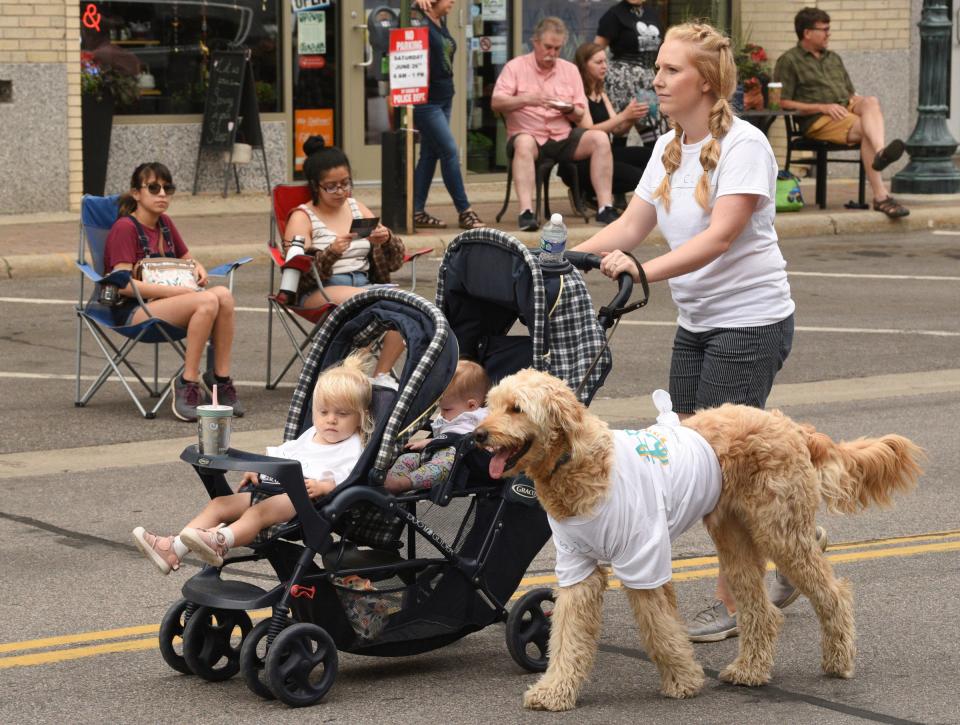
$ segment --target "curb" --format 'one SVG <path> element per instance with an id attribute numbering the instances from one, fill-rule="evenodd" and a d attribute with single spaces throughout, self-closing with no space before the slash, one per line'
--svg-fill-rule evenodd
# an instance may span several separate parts
<path id="1" fill-rule="evenodd" d="M 812 213 L 783 214 L 777 217 L 776 230 L 781 241 L 807 237 L 847 236 L 960 228 L 960 201 L 956 205 L 912 208 L 910 216 L 893 221 L 873 211 L 846 211 L 838 214 Z M 74 255 L 69 253 L 12 255 L 0 259 L 0 279 L 21 279 L 78 274 Z M 265 264 L 269 259 L 264 243 L 248 243 L 211 247 L 200 244 L 190 248 L 194 255 L 207 267 L 245 256 L 254 257 L 254 264 Z M 461 232 L 457 231 L 440 234 L 406 236 L 407 249 L 431 248 L 433 257 L 441 256 L 448 244 Z M 580 244 L 595 234 L 601 227 L 579 225 L 570 227 L 568 241 Z M 539 242 L 538 232 L 524 232 L 506 230 L 528 246 L 534 246 Z M 666 242 L 658 229 L 647 237 L 646 243 L 661 246 Z"/>

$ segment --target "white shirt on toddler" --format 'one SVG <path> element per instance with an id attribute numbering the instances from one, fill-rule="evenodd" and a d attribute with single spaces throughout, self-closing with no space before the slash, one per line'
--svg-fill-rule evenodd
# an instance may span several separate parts
<path id="1" fill-rule="evenodd" d="M 301 435 L 278 446 L 268 446 L 265 453 L 269 456 L 298 460 L 301 464 L 304 479 L 321 479 L 324 472 L 332 472 L 337 486 L 349 476 L 360 457 L 363 447 L 359 433 L 355 433 L 340 443 L 332 444 L 318 444 L 313 439 L 317 429 L 312 426 Z"/>
<path id="2" fill-rule="evenodd" d="M 458 434 L 469 433 L 476 429 L 489 413 L 488 407 L 481 407 L 471 411 L 465 411 L 456 416 L 453 420 L 448 421 L 441 416 L 437 416 L 431 423 L 432 433 L 432 437 L 435 438 L 445 434 Z"/>
<path id="3" fill-rule="evenodd" d="M 718 459 L 707 441 L 696 431 L 681 426 L 678 417 L 671 410 L 669 394 L 659 389 L 654 394 L 654 401 L 660 411 L 657 424 L 646 429 L 613 431 L 615 457 L 608 495 L 591 514 L 557 521 L 548 515 L 556 551 L 556 573 L 560 587 L 571 586 L 588 578 L 600 563 L 609 563 L 624 586 L 635 589 L 653 589 L 671 581 L 671 542 L 715 508 L 721 491 L 721 473 Z"/>

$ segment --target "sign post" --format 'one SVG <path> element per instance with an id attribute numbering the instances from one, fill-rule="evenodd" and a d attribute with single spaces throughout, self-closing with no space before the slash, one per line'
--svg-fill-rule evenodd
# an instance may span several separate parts
<path id="1" fill-rule="evenodd" d="M 406 232 L 414 233 L 413 214 L 414 124 L 412 106 L 427 103 L 429 91 L 429 30 L 425 27 L 412 28 L 405 27 L 390 31 L 389 57 L 391 102 L 394 108 L 405 107 L 406 176 Z"/>

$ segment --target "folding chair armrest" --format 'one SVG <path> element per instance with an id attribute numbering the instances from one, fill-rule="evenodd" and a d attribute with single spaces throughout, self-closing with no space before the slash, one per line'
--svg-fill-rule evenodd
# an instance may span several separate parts
<path id="1" fill-rule="evenodd" d="M 404 257 L 404 262 L 405 264 L 414 260 L 433 251 L 431 247 L 426 247 L 407 253 Z"/>
<path id="2" fill-rule="evenodd" d="M 104 283 L 114 285 L 120 288 L 126 287 L 130 280 L 132 274 L 131 270 L 116 270 L 107 275 L 99 275 L 89 264 L 76 262 L 78 269 L 89 279 L 95 283 Z"/>
<path id="3" fill-rule="evenodd" d="M 282 270 L 291 269 L 296 269 L 302 273 L 307 272 L 314 266 L 314 258 L 312 255 L 304 254 L 293 257 L 289 262 L 282 262 L 280 265 Z"/>
<path id="4" fill-rule="evenodd" d="M 253 257 L 245 257 L 226 263 L 222 264 L 208 271 L 208 275 L 211 276 L 221 277 L 228 276 L 241 266 L 253 261 Z"/>
<path id="5" fill-rule="evenodd" d="M 284 256 L 282 250 L 278 247 L 268 242 L 268 251 L 272 258 L 274 263 L 281 267 L 284 263 Z"/>

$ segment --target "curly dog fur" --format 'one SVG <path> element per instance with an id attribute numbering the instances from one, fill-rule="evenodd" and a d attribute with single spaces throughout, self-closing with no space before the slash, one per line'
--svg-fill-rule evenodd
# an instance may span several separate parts
<path id="1" fill-rule="evenodd" d="M 778 411 L 768 412 L 740 405 L 726 405 L 699 412 L 683 422 L 706 438 L 719 459 L 723 485 L 717 506 L 704 520 L 738 605 L 739 655 L 721 672 L 721 679 L 734 684 L 756 686 L 770 681 L 775 643 L 783 615 L 768 601 L 763 582 L 767 560 L 772 560 L 812 602 L 822 629 L 822 669 L 826 674 L 847 679 L 854 674 L 855 630 L 850 585 L 836 576 L 815 542 L 815 515 L 822 500 L 832 512 L 853 513 L 873 504 L 889 506 L 892 493 L 911 491 L 919 478 L 921 449 L 905 437 L 894 435 L 837 443 L 808 425 L 800 425 Z M 535 482 L 537 495 L 545 510 L 557 520 L 588 514 L 606 497 L 614 456 L 613 438 L 605 423 L 587 411 L 562 381 L 531 369 L 503 379 L 488 395 L 489 416 L 476 431 L 478 441 L 495 453 L 507 475 L 522 470 Z M 558 711 L 574 708 L 581 687 L 591 671 L 599 639 L 606 572 L 600 568 L 583 582 L 558 589 L 549 645 L 549 666 L 543 677 L 524 694 L 525 707 Z M 695 660 L 671 584 L 652 590 L 626 590 L 644 646 L 660 673 L 662 694 L 678 699 L 697 695 L 703 683 L 703 670 Z"/>

